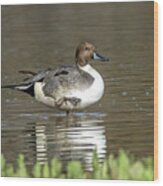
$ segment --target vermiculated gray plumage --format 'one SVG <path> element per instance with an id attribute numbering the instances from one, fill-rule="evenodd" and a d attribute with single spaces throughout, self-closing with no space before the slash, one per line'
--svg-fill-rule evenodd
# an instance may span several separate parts
<path id="1" fill-rule="evenodd" d="M 45 78 L 43 82 L 45 83 L 45 86 L 43 88 L 45 95 L 52 97 L 64 96 L 65 95 L 72 90 L 73 92 L 75 89 L 81 91 L 90 87 L 94 80 L 94 78 L 86 72 L 82 71 L 84 70 L 79 69 L 74 65 L 70 66 L 61 66 L 57 69 L 54 71 L 49 72 L 47 76 Z"/>

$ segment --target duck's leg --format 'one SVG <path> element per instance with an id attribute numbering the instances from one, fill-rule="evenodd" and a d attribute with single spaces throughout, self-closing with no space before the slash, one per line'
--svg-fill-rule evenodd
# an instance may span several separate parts
<path id="1" fill-rule="evenodd" d="M 69 110 L 67 110 L 66 113 L 67 116 L 71 115 L 71 111 Z"/>
<path id="2" fill-rule="evenodd" d="M 70 97 L 72 98 L 65 98 L 67 103 L 67 100 L 69 102 L 74 106 L 72 107 L 76 107 L 79 102 L 80 104 L 81 100 L 81 99 L 74 97 Z M 70 116 L 72 114 L 72 110 L 67 110 L 67 116 Z"/>

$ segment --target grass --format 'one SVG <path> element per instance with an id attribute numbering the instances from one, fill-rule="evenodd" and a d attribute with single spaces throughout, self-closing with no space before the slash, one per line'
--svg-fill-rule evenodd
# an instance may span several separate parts
<path id="1" fill-rule="evenodd" d="M 1 154 L 1 177 L 22 177 L 45 178 L 65 178 L 74 179 L 72 178 L 81 179 L 119 179 L 124 180 L 122 179 L 129 180 L 153 180 L 153 158 L 149 157 L 143 158 L 145 159 L 138 160 L 133 156 L 128 154 L 124 151 L 120 149 L 118 156 L 116 157 L 112 154 L 107 158 L 100 165 L 96 152 L 94 152 L 92 162 L 93 172 L 87 172 L 83 170 L 82 164 L 78 161 L 69 161 L 67 165 L 66 173 L 63 173 L 62 170 L 63 165 L 60 161 L 54 158 L 48 164 L 48 162 L 42 165 L 38 162 L 36 162 L 32 169 L 32 173 L 28 171 L 27 167 L 25 162 L 24 155 L 20 154 L 17 159 L 16 165 L 15 167 L 11 164 L 6 163 L 5 157 Z"/>

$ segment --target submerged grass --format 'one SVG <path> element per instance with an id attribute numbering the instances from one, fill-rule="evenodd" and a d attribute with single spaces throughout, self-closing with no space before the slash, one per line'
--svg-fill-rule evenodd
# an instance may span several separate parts
<path id="1" fill-rule="evenodd" d="M 92 162 L 93 171 L 88 173 L 83 168 L 81 162 L 77 161 L 69 161 L 67 165 L 67 169 L 66 173 L 62 173 L 62 162 L 54 158 L 48 164 L 48 162 L 42 165 L 38 162 L 36 162 L 32 169 L 32 173 L 29 172 L 26 166 L 25 160 L 23 155 L 21 154 L 17 157 L 16 168 L 11 164 L 6 163 L 5 157 L 2 154 L 1 159 L 1 177 L 23 177 L 46 178 L 65 178 L 74 179 L 72 178 L 81 179 L 123 179 L 128 180 L 126 179 L 135 180 L 153 180 L 153 158 L 149 157 L 145 158 L 141 160 L 136 160 L 134 156 L 129 155 L 124 151 L 120 149 L 118 156 L 116 157 L 112 154 L 107 158 L 100 165 L 96 152 L 94 152 Z"/>

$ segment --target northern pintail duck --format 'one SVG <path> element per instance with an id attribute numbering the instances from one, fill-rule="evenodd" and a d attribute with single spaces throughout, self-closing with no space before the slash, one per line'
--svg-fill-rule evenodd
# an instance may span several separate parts
<path id="1" fill-rule="evenodd" d="M 26 92 L 32 96 L 38 101 L 52 107 L 56 107 L 69 113 L 71 111 L 85 108 L 95 103 L 101 99 L 104 93 L 104 82 L 102 76 L 88 63 L 92 60 L 103 61 L 107 61 L 110 59 L 102 56 L 97 53 L 93 44 L 86 42 L 79 44 L 76 50 L 75 60 L 76 64 L 74 65 L 63 65 L 59 66 L 56 70 L 50 69 L 44 70 L 37 73 L 30 72 L 26 71 L 19 71 L 22 73 L 27 73 L 33 76 L 25 80 L 21 84 L 13 85 L 3 86 L 3 88 L 11 88 Z"/>

